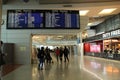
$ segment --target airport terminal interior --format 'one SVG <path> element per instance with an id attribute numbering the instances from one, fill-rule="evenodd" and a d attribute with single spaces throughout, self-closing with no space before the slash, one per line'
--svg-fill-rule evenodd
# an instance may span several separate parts
<path id="1" fill-rule="evenodd" d="M 5 64 L 0 66 L 0 80 L 120 80 L 120 22 L 120 0 L 62 0 L 6 0 L 0 0 L 0 38 L 3 42 L 3 46 L 1 46 L 2 53 L 4 53 L 3 60 L 4 58 Z M 42 56 L 42 52 L 44 53 Z M 2 63 L 2 59 L 0 59 L 1 61 Z"/>

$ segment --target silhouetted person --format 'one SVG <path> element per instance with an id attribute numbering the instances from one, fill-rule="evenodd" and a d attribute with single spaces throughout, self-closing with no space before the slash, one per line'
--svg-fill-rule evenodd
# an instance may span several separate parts
<path id="1" fill-rule="evenodd" d="M 62 63 L 63 52 L 63 48 L 61 46 L 60 48 L 60 55 L 59 55 L 61 63 Z"/>
<path id="2" fill-rule="evenodd" d="M 64 52 L 64 57 L 65 61 L 63 62 L 66 62 L 66 58 L 69 63 L 69 58 L 68 57 L 69 51 L 65 45 Z"/>
<path id="3" fill-rule="evenodd" d="M 2 65 L 6 64 L 5 63 L 4 57 L 5 55 L 3 51 L 3 42 L 1 40 L 0 45 L 0 80 L 1 80 L 2 76 Z"/>
<path id="4" fill-rule="evenodd" d="M 51 59 L 50 50 L 47 46 L 46 48 L 45 51 L 45 58 L 47 63 L 51 63 L 52 57 Z"/>
<path id="5" fill-rule="evenodd" d="M 114 58 L 117 59 L 118 59 L 118 48 L 116 48 L 115 51 Z"/>
<path id="6" fill-rule="evenodd" d="M 107 58 L 108 54 L 108 50 L 106 48 L 104 51 L 104 57 Z"/>
<path id="7" fill-rule="evenodd" d="M 39 64 L 38 69 L 44 70 L 43 69 L 44 58 L 45 56 L 44 47 L 41 47 L 41 51 L 40 49 L 38 52 Z"/>

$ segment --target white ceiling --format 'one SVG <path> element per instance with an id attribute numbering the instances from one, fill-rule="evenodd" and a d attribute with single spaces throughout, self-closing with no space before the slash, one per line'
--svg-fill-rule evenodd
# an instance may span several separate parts
<path id="1" fill-rule="evenodd" d="M 27 3 L 23 3 L 23 1 L 21 0 L 11 0 L 6 4 L 4 5 L 3 4 L 3 8 L 7 7 L 7 5 L 8 4 L 9 5 L 11 5 L 13 2 L 13 5 L 18 5 L 20 7 L 22 4 L 22 7 L 27 8 L 27 5 L 32 4 L 32 5 L 34 9 L 34 4 L 36 7 L 37 5 L 39 9 L 40 5 L 42 9 L 56 9 L 60 10 L 58 9 L 75 10 L 89 10 L 88 14 L 86 16 L 90 17 L 89 22 L 93 22 L 94 23 L 98 21 L 99 22 L 100 20 L 100 22 L 107 18 L 107 16 L 108 16 L 120 13 L 120 0 L 29 0 L 29 2 Z M 36 35 L 37 36 L 41 37 L 38 40 L 45 42 L 47 38 L 48 39 L 52 39 L 50 38 L 54 39 L 56 38 L 61 39 L 57 37 L 62 35 L 56 35 L 58 36 L 54 35 L 50 36 L 51 35 L 46 35 L 42 36 Z M 98 14 L 101 10 L 105 9 L 109 9 L 107 8 L 117 8 L 117 10 L 116 10 L 110 14 L 108 14 L 102 15 Z M 38 3 L 35 2 L 38 1 Z M 36 40 L 35 37 L 34 40 Z M 29 10 L 29 5 L 28 8 Z M 65 38 L 63 35 L 62 36 Z M 67 36 L 69 36 L 68 34 Z"/>
<path id="2" fill-rule="evenodd" d="M 64 9 L 69 10 L 89 10 L 89 11 L 86 16 L 94 18 L 95 16 L 95 22 L 96 20 L 96 16 L 98 20 L 100 16 L 100 20 L 101 18 L 102 17 L 112 15 L 120 13 L 120 0 L 29 0 L 29 2 L 27 3 L 25 3 L 21 0 L 11 0 L 9 1 L 8 2 L 9 6 L 11 4 L 20 6 L 21 4 L 26 10 L 28 4 L 28 8 L 29 10 L 29 5 L 32 5 L 34 9 L 34 4 L 37 8 L 37 5 L 39 9 L 40 5 L 42 9 L 57 9 L 57 10 L 61 9 L 59 10 L 63 9 L 66 10 Z M 117 8 L 117 10 L 116 10 L 110 14 L 108 14 L 100 15 L 99 12 L 104 9 L 108 9 L 110 8 Z M 93 22 L 94 19 L 90 19 L 90 22 Z M 7 4 L 6 4 L 2 7 L 7 6 Z"/>
<path id="3" fill-rule="evenodd" d="M 25 8 L 23 9 L 29 8 L 27 9 L 31 8 L 29 7 L 31 4 L 34 9 L 34 5 L 40 9 L 42 8 L 43 9 L 65 9 L 69 10 L 67 9 L 72 10 L 90 10 L 86 16 L 90 17 L 107 16 L 108 15 L 101 15 L 97 14 L 102 10 L 108 8 L 116 8 L 118 9 L 113 12 L 114 13 L 108 14 L 109 15 L 120 13 L 120 0 L 29 0 L 29 2 L 27 3 L 22 2 L 25 0 L 4 0 L 2 1 L 7 1 L 7 4 L 3 5 L 3 8 L 7 6 L 8 4 L 8 7 L 11 7 L 15 5 L 17 7 L 14 7 L 14 9 L 18 7 L 19 5 L 19 7 L 22 6 Z"/>
<path id="4" fill-rule="evenodd" d="M 62 10 L 60 9 L 75 10 L 89 10 L 88 14 L 85 16 L 92 17 L 96 17 L 100 16 L 98 17 L 112 15 L 112 14 L 116 14 L 120 13 L 120 0 L 30 0 L 28 1 L 30 2 L 26 3 L 22 2 L 25 0 L 2 0 L 4 1 L 8 1 L 6 2 L 8 3 L 3 5 L 3 9 L 6 7 L 10 8 L 11 7 L 15 5 L 17 7 L 14 7 L 15 10 L 18 6 L 18 8 L 21 6 L 23 6 L 24 9 L 28 8 L 29 10 L 31 4 L 34 9 L 34 5 L 36 6 L 35 9 L 38 7 L 38 9 L 56 9 L 60 10 L 58 9 Z M 102 10 L 107 8 L 117 8 L 117 10 L 116 10 L 112 13 L 111 14 L 103 15 L 97 14 Z M 60 1 L 61 1 L 63 2 L 61 3 Z"/>
<path id="5" fill-rule="evenodd" d="M 84 6 L 83 5 L 79 5 L 83 3 L 77 4 L 73 4 L 72 7 L 68 7 L 71 8 L 73 11 L 74 9 L 79 10 L 89 10 L 88 14 L 86 16 L 90 17 L 89 18 L 89 22 L 93 22 L 94 24 L 93 25 L 99 24 L 99 23 L 103 21 L 110 16 L 116 14 L 120 13 L 120 0 L 117 2 L 109 2 L 95 3 L 84 3 L 83 2 Z M 59 40 L 57 41 L 64 39 L 66 39 L 66 37 L 62 35 L 56 35 L 58 36 L 54 35 L 50 35 L 52 36 L 48 35 L 47 34 L 46 38 L 45 40 L 45 35 L 43 36 L 39 36 L 39 41 L 41 41 L 41 43 L 45 42 L 47 38 L 48 39 L 53 40 Z M 117 10 L 116 10 L 110 14 L 105 14 L 103 15 L 97 14 L 104 9 L 109 9 L 110 8 L 117 8 Z M 114 1 L 112 0 L 84 0 L 87 1 Z M 57 37 L 59 36 L 63 36 L 61 38 Z M 51 2 L 49 0 L 46 1 Z M 71 35 L 66 35 L 69 36 Z M 65 6 L 64 8 L 66 8 Z M 70 37 L 69 39 L 71 39 Z"/>
<path id="6" fill-rule="evenodd" d="M 78 3 L 76 4 L 81 3 L 93 3 L 106 2 L 111 2 L 120 1 L 118 0 L 38 0 L 40 4 L 71 4 L 75 3 L 73 4 Z"/>

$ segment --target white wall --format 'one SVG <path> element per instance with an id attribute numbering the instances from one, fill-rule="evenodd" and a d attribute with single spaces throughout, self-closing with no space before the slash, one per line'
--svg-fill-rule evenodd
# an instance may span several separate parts
<path id="1" fill-rule="evenodd" d="M 54 30 L 56 29 L 52 30 L 51 29 L 49 30 L 36 30 L 30 29 L 24 30 L 16 29 L 12 30 L 6 29 L 6 23 L 3 25 L 2 26 L 2 31 L 1 36 L 2 40 L 6 43 L 15 43 L 15 54 L 13 55 L 15 59 L 15 63 L 28 64 L 32 63 L 31 62 L 31 34 L 76 34 L 81 31 L 79 30 Z M 44 8 L 48 9 L 53 8 L 52 4 L 50 7 L 50 5 L 46 6 L 40 5 L 39 4 L 34 1 L 36 0 L 31 0 L 34 2 L 24 3 L 20 0 L 16 0 L 19 2 L 12 2 L 8 4 L 4 5 L 3 6 L 3 11 L 2 18 L 6 21 L 6 16 L 7 12 L 6 14 L 7 9 L 46 9 Z M 54 8 L 59 6 L 56 6 L 58 5 L 54 6 Z M 84 27 L 83 25 L 80 27 Z"/>
<path id="2" fill-rule="evenodd" d="M 88 37 L 95 36 L 96 33 L 94 29 L 89 29 L 91 30 L 87 30 Z"/>

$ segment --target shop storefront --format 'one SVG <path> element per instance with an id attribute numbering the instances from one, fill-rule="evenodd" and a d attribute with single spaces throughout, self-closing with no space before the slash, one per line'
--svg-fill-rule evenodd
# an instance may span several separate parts
<path id="1" fill-rule="evenodd" d="M 98 36 L 94 36 L 83 40 L 84 42 L 84 54 L 87 55 L 93 56 L 100 57 L 102 52 L 103 52 L 103 40 L 100 39 L 102 39 L 102 35 L 96 35 Z"/>
<path id="2" fill-rule="evenodd" d="M 91 42 L 87 43 L 89 42 L 85 43 L 84 44 L 84 49 L 85 55 L 89 55 L 99 57 L 101 54 L 103 50 L 103 41 L 93 41 L 95 42 Z"/>
<path id="3" fill-rule="evenodd" d="M 98 57 L 106 58 L 120 60 L 120 29 L 118 29 L 116 30 L 110 31 L 103 34 L 91 37 L 88 38 L 83 40 L 84 42 L 84 54 L 87 55 Z"/>
<path id="4" fill-rule="evenodd" d="M 83 40 L 84 46 L 84 54 L 87 55 L 100 57 L 105 58 L 120 60 L 120 13 L 116 15 L 114 15 L 108 18 L 103 22 L 95 26 L 92 26 L 89 28 L 95 30 L 96 34 L 95 32 L 95 36 L 86 38 Z"/>
<path id="5" fill-rule="evenodd" d="M 116 29 L 118 30 L 111 31 L 103 34 L 103 40 L 104 38 L 103 42 L 104 46 L 103 44 L 104 52 L 106 55 L 104 57 L 115 59 L 120 60 L 120 29 Z"/>

